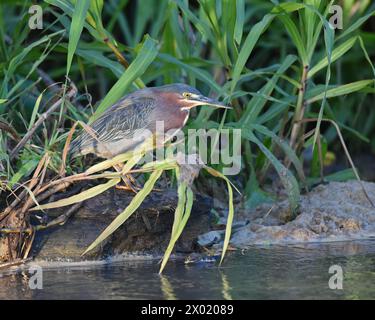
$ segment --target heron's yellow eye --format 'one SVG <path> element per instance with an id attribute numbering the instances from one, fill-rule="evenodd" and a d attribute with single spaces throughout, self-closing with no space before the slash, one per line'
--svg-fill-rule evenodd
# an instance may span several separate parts
<path id="1" fill-rule="evenodd" d="M 188 98 L 187 99 L 191 97 L 191 93 L 187 92 L 183 92 L 183 94 L 182 94 L 184 98 Z"/>

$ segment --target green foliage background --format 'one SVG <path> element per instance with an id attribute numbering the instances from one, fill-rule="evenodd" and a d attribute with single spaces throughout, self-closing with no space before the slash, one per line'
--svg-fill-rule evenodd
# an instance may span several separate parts
<path id="1" fill-rule="evenodd" d="M 344 0 L 333 2 L 314 0 L 297 1 L 217 0 L 158 0 L 130 1 L 126 0 L 90 1 L 47 0 L 39 3 L 43 9 L 43 30 L 31 30 L 28 26 L 30 1 L 1 1 L 0 9 L 0 120 L 10 126 L 21 137 L 32 127 L 38 117 L 50 106 L 55 94 L 52 89 L 45 89 L 52 82 L 65 82 L 65 76 L 69 76 L 77 86 L 80 94 L 74 103 L 67 102 L 40 128 L 15 160 L 10 161 L 9 152 L 16 144 L 10 131 L 0 131 L 0 174 L 4 185 L 13 189 L 28 178 L 45 152 L 51 155 L 50 169 L 57 172 L 60 166 L 62 149 L 69 130 L 76 120 L 88 122 L 126 93 L 145 86 L 154 86 L 177 82 L 185 82 L 195 86 L 205 94 L 217 97 L 233 105 L 234 110 L 224 112 L 202 107 L 191 118 L 186 128 L 240 128 L 242 132 L 242 169 L 237 181 L 251 206 L 262 200 L 266 194 L 260 189 L 270 165 L 275 168 L 288 192 L 292 204 L 296 205 L 300 189 L 304 182 L 302 166 L 304 149 L 319 139 L 323 151 L 332 150 L 339 157 L 344 157 L 337 130 L 322 119 L 330 119 L 337 123 L 351 151 L 373 152 L 375 148 L 374 69 L 373 63 L 375 48 L 374 20 L 375 6 L 369 1 Z M 332 30 L 328 24 L 330 16 L 329 7 L 331 3 L 342 5 L 344 21 L 342 30 Z M 306 133 L 314 130 L 302 147 L 290 146 L 292 128 L 303 118 L 319 120 L 301 126 L 297 136 L 299 142 Z M 320 175 L 316 147 L 309 177 L 314 179 Z M 345 172 L 335 179 L 344 179 L 352 175 Z M 80 164 L 73 163 L 70 170 L 79 170 Z"/>

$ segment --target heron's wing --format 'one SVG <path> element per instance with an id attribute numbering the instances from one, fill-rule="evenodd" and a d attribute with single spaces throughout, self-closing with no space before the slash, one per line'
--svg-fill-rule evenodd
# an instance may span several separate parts
<path id="1" fill-rule="evenodd" d="M 131 139 L 135 130 L 147 129 L 151 122 L 150 115 L 155 106 L 155 99 L 148 97 L 131 98 L 133 99 L 126 98 L 122 99 L 116 104 L 109 108 L 96 120 L 90 125 L 96 135 L 96 139 L 88 133 L 84 132 L 73 141 L 71 151 L 72 153 L 93 147 L 100 141 L 102 143 L 109 143 L 124 139 Z"/>

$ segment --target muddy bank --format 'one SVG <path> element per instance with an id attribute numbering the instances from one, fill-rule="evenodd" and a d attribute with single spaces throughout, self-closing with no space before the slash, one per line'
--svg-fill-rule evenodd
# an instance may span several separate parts
<path id="1" fill-rule="evenodd" d="M 165 190 L 161 192 L 152 192 L 137 211 L 104 243 L 83 258 L 81 254 L 129 203 L 134 195 L 120 190 L 112 189 L 86 202 L 65 225 L 38 232 L 30 255 L 38 261 L 77 262 L 84 260 L 96 261 L 123 255 L 128 255 L 158 257 L 162 256 L 169 241 L 177 199 L 176 190 Z M 251 210 L 243 210 L 236 208 L 232 231 L 231 247 L 244 248 L 255 245 L 306 243 L 363 239 L 375 237 L 375 210 L 368 201 L 357 181 L 348 182 L 333 182 L 315 187 L 310 193 L 301 196 L 300 213 L 295 220 L 290 221 L 289 205 L 287 200 L 263 204 Z M 200 259 L 208 252 L 201 247 L 212 248 L 211 253 L 220 253 L 224 236 L 225 217 L 214 222 L 215 218 L 211 214 L 213 206 L 219 214 L 225 215 L 227 210 L 211 198 L 197 194 L 195 200 L 191 216 L 185 229 L 176 245 L 175 253 Z M 375 200 L 375 183 L 363 182 L 371 199 Z M 62 208 L 47 211 L 51 219 L 65 212 L 68 208 Z"/>
<path id="2" fill-rule="evenodd" d="M 253 210 L 242 212 L 242 217 L 238 222 L 239 228 L 233 231 L 231 243 L 234 247 L 245 248 L 251 245 L 268 244 L 283 244 L 340 241 L 358 239 L 363 239 L 375 237 L 375 210 L 366 197 L 359 182 L 355 181 L 348 182 L 334 182 L 324 185 L 319 185 L 309 193 L 301 196 L 300 207 L 300 213 L 294 221 L 289 221 L 289 209 L 287 200 L 276 203 L 264 204 Z M 223 235 L 222 231 L 212 231 L 199 237 L 199 243 L 203 245 L 211 243 L 220 250 Z M 371 199 L 375 202 L 375 183 L 364 182 L 365 187 Z"/>
<path id="3" fill-rule="evenodd" d="M 63 261 L 97 260 L 130 252 L 139 255 L 145 255 L 160 256 L 165 250 L 169 242 L 177 200 L 176 190 L 164 190 L 160 192 L 152 192 L 146 199 L 139 208 L 105 243 L 83 257 L 81 255 L 85 250 L 112 221 L 116 216 L 124 210 L 132 199 L 133 194 L 122 190 L 111 189 L 92 199 L 85 201 L 83 205 L 65 225 L 38 232 L 33 247 L 31 254 L 36 260 Z M 196 243 L 197 236 L 210 230 L 210 209 L 212 205 L 212 199 L 196 194 L 191 217 L 181 237 L 177 243 L 175 253 L 188 253 L 198 250 Z M 66 208 L 49 210 L 48 214 L 51 218 L 62 214 Z"/>

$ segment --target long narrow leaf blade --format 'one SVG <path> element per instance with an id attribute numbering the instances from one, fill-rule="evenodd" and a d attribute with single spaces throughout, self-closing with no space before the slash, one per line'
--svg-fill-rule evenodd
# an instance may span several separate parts
<path id="1" fill-rule="evenodd" d="M 108 189 L 114 186 L 120 182 L 120 178 L 116 178 L 108 181 L 107 183 L 99 185 L 96 186 L 88 189 L 76 195 L 63 199 L 53 202 L 35 207 L 35 208 L 30 209 L 31 211 L 36 210 L 41 210 L 48 209 L 57 208 L 74 204 L 80 202 L 81 202 L 94 197 L 102 193 Z"/>
<path id="2" fill-rule="evenodd" d="M 120 99 L 134 80 L 141 76 L 156 57 L 158 52 L 156 46 L 157 42 L 148 36 L 146 36 L 145 40 L 136 58 L 107 94 L 100 104 L 96 111 L 90 119 L 90 122 L 92 122 L 99 117 L 101 113 Z"/>
<path id="3" fill-rule="evenodd" d="M 70 69 L 74 54 L 78 44 L 78 42 L 82 32 L 88 9 L 90 5 L 90 0 L 78 0 L 75 5 L 74 11 L 72 17 L 72 22 L 70 27 L 69 38 L 68 51 L 67 64 L 67 68 L 66 73 L 68 76 Z"/>
<path id="4" fill-rule="evenodd" d="M 246 38 L 243 45 L 241 49 L 237 60 L 234 66 L 232 79 L 231 92 L 234 92 L 234 90 L 247 61 L 253 50 L 257 42 L 261 35 L 274 18 L 274 15 L 270 14 L 266 14 L 262 20 L 255 25 L 253 27 Z"/>
<path id="5" fill-rule="evenodd" d="M 99 236 L 84 252 L 83 255 L 90 251 L 102 242 L 121 226 L 132 214 L 136 211 L 143 201 L 152 190 L 156 182 L 162 173 L 162 170 L 157 170 L 152 173 L 142 189 L 136 194 L 130 203 L 125 210 L 116 217 L 112 222 Z"/>
<path id="6" fill-rule="evenodd" d="M 330 98 L 344 95 L 352 93 L 360 90 L 372 84 L 374 80 L 361 80 L 359 81 L 358 81 L 335 87 L 337 88 L 330 89 L 326 91 L 326 98 Z M 318 101 L 323 99 L 325 95 L 324 91 L 323 93 L 320 94 L 308 100 L 307 103 L 309 104 L 313 102 Z"/>
<path id="7" fill-rule="evenodd" d="M 171 238 L 164 255 L 159 272 L 160 273 L 163 271 L 173 249 L 175 244 L 180 236 L 186 224 L 191 212 L 193 201 L 193 193 L 191 189 L 184 182 L 179 185 L 179 196 L 178 205 L 175 213 L 175 217 L 173 225 L 172 230 Z"/>
<path id="8" fill-rule="evenodd" d="M 210 167 L 205 167 L 206 171 L 210 173 L 212 175 L 219 178 L 224 179 L 227 184 L 228 196 L 229 196 L 228 203 L 228 215 L 226 224 L 226 228 L 225 235 L 220 263 L 221 264 L 223 260 L 228 247 L 231 235 L 232 226 L 234 215 L 233 195 L 233 191 L 231 182 L 230 181 L 226 176 Z"/>

